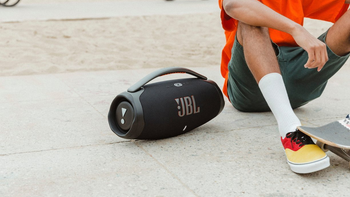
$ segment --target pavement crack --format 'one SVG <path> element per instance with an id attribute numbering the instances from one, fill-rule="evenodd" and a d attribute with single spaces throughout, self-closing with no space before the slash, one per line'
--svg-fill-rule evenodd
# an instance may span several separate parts
<path id="1" fill-rule="evenodd" d="M 54 148 L 42 150 L 37 150 L 29 151 L 19 152 L 3 154 L 0 154 L 0 158 L 1 157 L 16 155 L 29 154 L 33 153 L 37 153 L 53 151 L 61 150 L 74 149 L 90 147 L 98 146 L 111 145 L 125 143 L 129 143 L 134 141 L 130 140 L 128 141 L 122 141 L 109 143 L 101 144 L 96 144 L 88 145 L 76 146 L 60 148 Z"/>
<path id="2" fill-rule="evenodd" d="M 152 154 L 151 154 L 140 145 L 136 142 L 138 141 L 134 141 L 135 145 L 141 149 L 148 155 L 157 163 L 165 170 L 174 178 L 190 192 L 195 196 L 199 197 L 199 195 L 198 195 L 186 184 L 177 176 L 173 173 L 165 166 L 162 163 L 152 156 Z"/>

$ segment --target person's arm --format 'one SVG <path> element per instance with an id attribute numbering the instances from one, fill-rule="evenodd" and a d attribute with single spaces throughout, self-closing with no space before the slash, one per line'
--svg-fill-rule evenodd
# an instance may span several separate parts
<path id="1" fill-rule="evenodd" d="M 309 58 L 307 62 L 304 66 L 307 68 L 318 68 L 318 71 L 320 71 L 328 60 L 326 45 L 322 42 L 310 34 L 305 28 L 271 9 L 260 2 L 256 0 L 223 0 L 223 7 L 226 13 L 231 17 L 237 20 L 250 25 L 254 26 L 258 26 L 267 27 L 285 32 L 291 35 L 294 39 L 298 45 L 308 52 Z"/>

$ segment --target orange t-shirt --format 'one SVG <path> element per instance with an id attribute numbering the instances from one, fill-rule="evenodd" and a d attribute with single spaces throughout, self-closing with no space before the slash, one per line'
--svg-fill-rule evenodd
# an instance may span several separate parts
<path id="1" fill-rule="evenodd" d="M 304 16 L 305 17 L 322 20 L 334 23 L 336 21 L 346 12 L 349 6 L 344 0 L 274 0 L 259 0 L 260 2 L 269 7 L 275 11 L 279 13 L 301 25 L 303 25 Z M 219 4 L 221 11 L 221 18 L 222 26 L 225 31 L 226 40 L 226 44 L 222 51 L 221 68 L 221 74 L 225 79 L 225 83 L 223 89 L 224 94 L 228 97 L 227 92 L 228 68 L 228 64 L 230 60 L 231 56 L 231 51 L 234 41 L 236 33 L 237 27 L 237 21 L 226 14 L 222 6 L 222 1 L 224 0 L 219 0 Z M 280 46 L 297 46 L 292 36 L 284 32 L 279 31 L 274 29 L 269 29 L 270 36 L 273 42 Z"/>

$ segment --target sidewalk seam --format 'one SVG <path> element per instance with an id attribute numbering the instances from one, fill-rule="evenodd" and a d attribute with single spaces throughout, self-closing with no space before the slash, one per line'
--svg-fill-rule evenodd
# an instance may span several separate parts
<path id="1" fill-rule="evenodd" d="M 185 183 L 180 180 L 180 178 L 173 173 L 167 168 L 159 161 L 155 158 L 147 151 L 140 145 L 135 141 L 134 144 L 141 149 L 148 155 L 165 170 L 182 185 L 189 191 L 194 195 L 198 197 L 199 197 L 193 190 L 189 188 L 189 186 L 185 184 Z"/>
<path id="2" fill-rule="evenodd" d="M 0 157 L 10 156 L 15 155 L 28 154 L 35 153 L 46 152 L 59 150 L 72 149 L 84 148 L 88 147 L 99 146 L 110 145 L 124 143 L 129 143 L 134 141 L 130 140 L 128 141 L 124 141 L 114 142 L 102 144 L 92 144 L 88 145 L 74 146 L 70 147 L 56 148 L 41 150 L 36 150 L 24 152 L 19 152 L 3 154 L 0 154 Z"/>

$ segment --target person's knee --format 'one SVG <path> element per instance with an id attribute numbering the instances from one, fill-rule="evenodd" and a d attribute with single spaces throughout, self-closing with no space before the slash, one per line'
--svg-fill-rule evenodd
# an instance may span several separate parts
<path id="1" fill-rule="evenodd" d="M 349 10 L 343 15 L 342 15 L 340 19 L 336 21 L 332 27 L 328 30 L 327 35 L 325 41 L 327 45 L 335 54 L 339 56 L 343 56 L 349 53 L 350 51 L 350 10 Z"/>
<path id="2" fill-rule="evenodd" d="M 242 22 L 239 22 L 238 25 L 237 34 L 237 38 L 239 42 L 239 43 L 243 45 L 245 39 L 252 39 L 263 38 L 270 40 L 269 31 L 267 27 L 254 26 L 246 24 Z"/>

